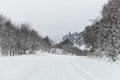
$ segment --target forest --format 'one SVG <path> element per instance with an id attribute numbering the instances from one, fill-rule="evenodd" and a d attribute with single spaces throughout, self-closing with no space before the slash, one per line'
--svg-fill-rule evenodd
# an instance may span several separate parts
<path id="1" fill-rule="evenodd" d="M 49 52 L 56 53 L 56 49 L 62 49 L 65 54 L 70 53 L 72 54 L 85 56 L 87 55 L 94 56 L 105 57 L 103 56 L 110 58 L 110 60 L 115 61 L 117 60 L 120 53 L 120 4 L 120 0 L 109 0 L 107 4 L 104 5 L 102 10 L 101 13 L 101 17 L 94 20 L 93 19 L 92 25 L 86 26 L 84 31 L 80 32 L 70 33 L 64 36 L 62 40 L 58 43 L 57 44 L 53 44 L 53 42 L 48 36 L 44 37 L 39 34 L 38 33 L 38 32 L 31 28 L 31 27 L 29 24 L 23 23 L 19 25 L 13 24 L 13 22 L 9 19 L 2 15 L 0 15 L 0 47 L 1 55 L 8 56 L 20 55 L 27 54 L 33 54 L 36 52 L 34 51 L 40 50 Z M 83 45 L 86 45 L 87 48 L 91 48 L 88 50 L 81 50 L 79 47 Z M 77 45 L 79 46 L 74 46 Z"/>

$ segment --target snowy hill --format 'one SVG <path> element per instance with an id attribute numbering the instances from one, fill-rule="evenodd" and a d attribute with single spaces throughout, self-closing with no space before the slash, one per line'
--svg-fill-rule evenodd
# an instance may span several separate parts
<path id="1" fill-rule="evenodd" d="M 120 75 L 120 68 L 118 65 L 109 63 L 107 62 L 97 60 L 88 58 L 89 57 L 84 57 L 70 56 L 60 55 L 62 56 L 56 55 L 54 55 L 46 53 L 38 53 L 35 55 L 25 55 L 21 56 L 7 57 L 1 57 L 0 60 L 0 80 L 119 80 L 120 78 L 119 73 Z"/>
<path id="2" fill-rule="evenodd" d="M 74 47 L 78 47 L 77 48 L 84 51 L 85 50 L 90 50 L 91 49 L 91 45 L 90 47 L 87 47 L 84 39 L 86 32 L 87 31 L 82 31 L 84 32 L 77 33 L 79 32 L 69 33 L 68 34 L 64 36 L 62 41 L 66 40 L 67 39 L 74 44 Z"/>
<path id="3" fill-rule="evenodd" d="M 69 33 L 63 37 L 63 40 L 66 40 L 67 39 L 76 45 L 80 46 L 83 45 L 84 45 L 84 32 L 78 33 L 79 32 L 75 32 L 73 33 Z"/>

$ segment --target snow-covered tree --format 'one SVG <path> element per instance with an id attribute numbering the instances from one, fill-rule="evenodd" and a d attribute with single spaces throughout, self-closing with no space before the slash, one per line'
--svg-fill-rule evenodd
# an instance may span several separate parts
<path id="1" fill-rule="evenodd" d="M 84 39 L 85 39 L 86 44 L 91 45 L 92 47 L 92 51 L 99 51 L 100 54 L 102 52 L 100 51 L 105 51 L 105 53 L 104 54 L 114 61 L 115 61 L 117 57 L 120 53 L 120 0 L 109 0 L 108 3 L 109 4 L 106 4 L 103 8 L 102 12 L 101 13 L 102 16 L 101 19 L 97 20 L 95 20 L 95 22 L 90 26 L 85 29 L 86 34 Z"/>
<path id="2" fill-rule="evenodd" d="M 2 53 L 2 55 L 6 55 L 6 56 L 10 55 L 11 56 L 15 55 L 30 54 L 34 53 L 34 51 L 41 49 L 41 50 L 50 51 L 51 44 L 51 40 L 47 37 L 46 38 L 42 38 L 35 30 L 31 29 L 30 30 L 30 25 L 26 24 L 27 23 L 19 25 L 15 25 L 10 21 L 12 20 L 10 20 L 5 17 L 1 15 L 0 16 L 0 50 Z"/>

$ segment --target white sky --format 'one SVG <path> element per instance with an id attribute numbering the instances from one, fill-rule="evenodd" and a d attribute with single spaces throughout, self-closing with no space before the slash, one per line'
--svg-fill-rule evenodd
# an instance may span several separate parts
<path id="1" fill-rule="evenodd" d="M 85 27 L 86 26 L 90 24 L 90 19 L 94 19 L 100 16 L 100 12 L 102 8 L 102 6 L 109 0 L 0 0 L 0 12 L 4 15 L 8 17 L 16 23 L 20 23 L 25 22 L 30 23 L 33 27 L 34 28 L 42 35 L 47 35 L 51 37 L 49 38 L 56 39 L 54 40 L 59 39 L 63 36 L 69 32 L 73 32 L 78 31 L 76 32 L 81 32 Z"/>

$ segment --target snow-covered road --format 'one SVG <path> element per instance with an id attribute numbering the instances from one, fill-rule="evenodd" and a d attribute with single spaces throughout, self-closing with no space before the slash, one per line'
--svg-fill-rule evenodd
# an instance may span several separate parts
<path id="1" fill-rule="evenodd" d="M 120 80 L 120 67 L 117 65 L 106 62 L 93 59 L 90 59 L 86 57 L 69 56 L 65 56 L 49 55 L 25 55 L 27 56 L 23 56 L 7 57 L 0 57 L 0 80 Z"/>

